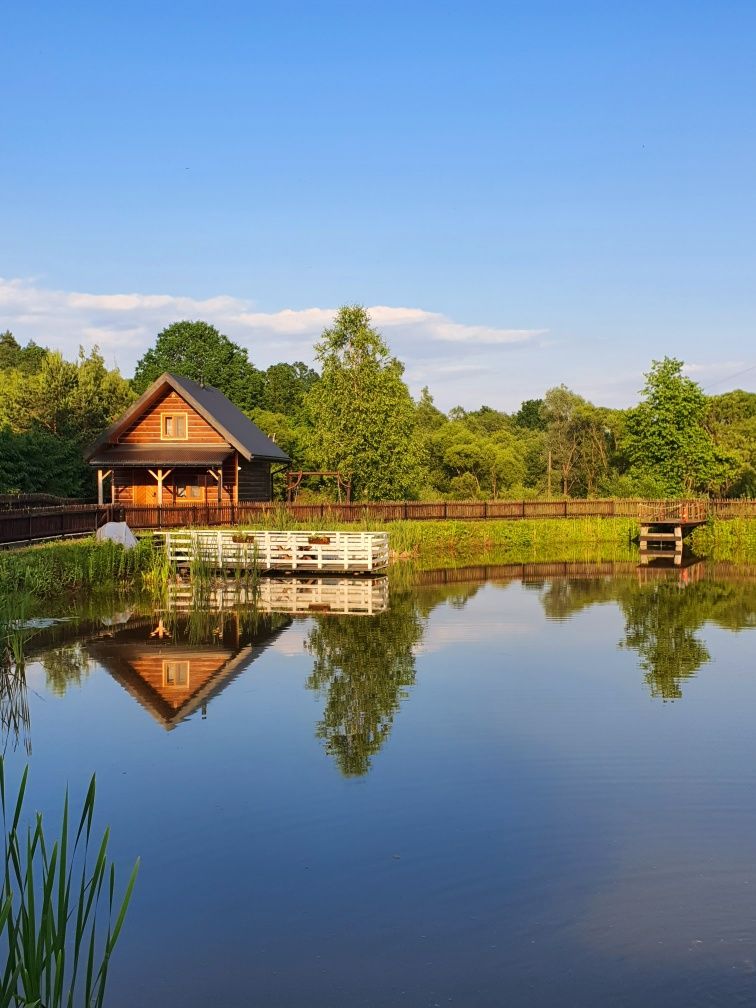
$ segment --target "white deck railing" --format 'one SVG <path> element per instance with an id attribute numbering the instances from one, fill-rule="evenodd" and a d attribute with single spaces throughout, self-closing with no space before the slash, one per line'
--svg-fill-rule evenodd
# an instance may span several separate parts
<path id="1" fill-rule="evenodd" d="M 254 531 L 203 529 L 165 531 L 158 534 L 164 541 L 169 561 L 175 567 L 189 566 L 198 562 L 217 570 L 256 569 L 263 571 L 324 572 L 371 572 L 385 569 L 389 562 L 388 534 L 384 532 Z"/>

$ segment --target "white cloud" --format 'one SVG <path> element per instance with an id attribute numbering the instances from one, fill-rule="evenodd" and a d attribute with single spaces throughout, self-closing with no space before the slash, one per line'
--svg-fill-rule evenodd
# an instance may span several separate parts
<path id="1" fill-rule="evenodd" d="M 312 361 L 312 347 L 322 331 L 334 319 L 335 307 L 286 308 L 276 312 L 256 312 L 254 302 L 224 295 L 201 299 L 183 296 L 130 293 L 97 294 L 49 289 L 33 279 L 0 279 L 0 329 L 9 328 L 22 343 L 30 339 L 72 356 L 80 345 L 99 344 L 109 364 L 116 363 L 126 375 L 131 373 L 138 358 L 153 342 L 157 333 L 171 322 L 186 318 L 207 320 L 249 350 L 253 363 L 262 367 L 283 359 Z M 378 305 L 369 308 L 372 320 L 383 333 L 393 352 L 406 362 L 411 386 L 416 393 L 434 374 L 453 380 L 455 375 L 490 370 L 493 354 L 507 354 L 509 346 L 533 343 L 544 330 L 482 326 L 456 322 L 439 313 L 411 307 Z M 477 350 L 486 354 L 485 360 L 471 360 L 469 354 Z M 447 406 L 453 405 L 459 397 L 451 392 Z"/>
<path id="2" fill-rule="evenodd" d="M 415 396 L 427 384 L 440 408 L 446 410 L 456 405 L 474 409 L 482 404 L 515 411 L 522 400 L 541 396 L 545 390 L 562 382 L 590 400 L 602 405 L 627 406 L 637 401 L 646 362 L 630 344 L 613 347 L 611 352 L 578 334 L 548 333 L 544 330 L 467 324 L 419 307 L 377 305 L 368 308 L 376 326 L 382 331 L 394 354 L 406 364 L 406 379 Z M 335 307 L 284 308 L 274 312 L 261 312 L 252 300 L 222 295 L 206 298 L 133 292 L 99 294 L 51 289 L 36 279 L 0 279 L 0 331 L 9 328 L 22 343 L 30 339 L 74 357 L 79 346 L 99 345 L 109 365 L 117 364 L 126 376 L 163 327 L 179 319 L 206 319 L 248 350 L 252 361 L 260 368 L 281 360 L 312 362 L 313 344 L 335 315 Z M 756 371 L 737 357 L 740 348 L 721 346 L 723 360 L 707 362 L 701 356 L 684 369 L 708 388 L 722 392 L 728 387 L 754 388 Z M 675 345 L 664 346 L 654 355 L 675 354 Z"/>

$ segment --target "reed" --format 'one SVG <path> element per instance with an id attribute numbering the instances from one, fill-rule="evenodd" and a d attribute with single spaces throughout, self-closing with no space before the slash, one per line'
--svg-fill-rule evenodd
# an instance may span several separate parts
<path id="1" fill-rule="evenodd" d="M 14 750 L 22 740 L 26 754 L 31 754 L 31 726 L 28 702 L 26 677 L 23 667 L 13 665 L 0 669 L 0 731 L 2 735 L 3 753 L 7 751 L 8 744 L 12 742 Z"/>
<path id="2" fill-rule="evenodd" d="M 30 720 L 25 671 L 25 647 L 34 632 L 27 622 L 28 597 L 19 594 L 8 596 L 0 596 L 0 732 L 4 752 L 12 739 L 14 749 L 22 738 L 27 753 L 31 752 Z"/>
<path id="3" fill-rule="evenodd" d="M 142 586 L 150 593 L 154 600 L 159 600 L 164 597 L 169 581 L 176 574 L 173 570 L 165 548 L 155 547 L 150 539 L 149 562 L 141 573 Z M 146 554 L 148 549 L 144 548 Z"/>
<path id="4" fill-rule="evenodd" d="M 134 583 L 142 573 L 150 570 L 154 562 L 152 540 L 148 537 L 141 540 L 137 546 L 129 550 L 116 543 L 91 539 L 49 544 L 0 553 L 0 596 L 22 591 L 35 598 L 48 597 L 82 589 L 99 590 Z"/>
<path id="5" fill-rule="evenodd" d="M 101 1008 L 104 999 L 110 960 L 121 932 L 137 876 L 139 861 L 135 862 L 120 902 L 115 901 L 115 868 L 108 858 L 109 829 L 105 830 L 92 861 L 90 853 L 96 790 L 95 776 L 91 779 L 72 844 L 67 791 L 60 828 L 52 841 L 46 830 L 41 813 L 36 813 L 33 824 L 24 829 L 20 825 L 29 771 L 25 768 L 14 800 L 6 799 L 4 760 L 0 759 L 0 798 L 4 827 L 4 875 L 0 906 L 0 936 L 6 957 L 0 981 L 0 1008 L 23 1006 L 30 1008 Z M 97 913 L 104 899 L 107 904 L 107 924 L 105 928 Z"/>
<path id="6" fill-rule="evenodd" d="M 756 563 L 756 522 L 747 518 L 715 519 L 695 530 L 691 538 L 691 544 L 695 552 L 702 556 L 713 557 L 718 560 L 742 563 Z"/>

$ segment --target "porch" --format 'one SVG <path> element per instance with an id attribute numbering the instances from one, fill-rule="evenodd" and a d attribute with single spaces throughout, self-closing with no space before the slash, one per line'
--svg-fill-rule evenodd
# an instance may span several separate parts
<path id="1" fill-rule="evenodd" d="M 226 447 L 201 450 L 195 449 L 159 448 L 150 450 L 130 448 L 113 449 L 97 461 L 98 503 L 152 507 L 234 503 L 238 501 L 239 485 L 239 466 L 236 452 Z"/>

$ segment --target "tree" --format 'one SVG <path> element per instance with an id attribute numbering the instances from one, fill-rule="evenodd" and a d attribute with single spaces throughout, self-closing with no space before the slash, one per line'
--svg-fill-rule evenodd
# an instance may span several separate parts
<path id="1" fill-rule="evenodd" d="M 595 494 L 599 483 L 609 473 L 610 457 L 614 440 L 612 425 L 616 425 L 611 411 L 596 407 L 563 385 L 549 390 L 544 396 L 542 413 L 547 425 L 545 435 L 552 466 L 560 476 L 562 494 L 576 496 Z"/>
<path id="2" fill-rule="evenodd" d="M 756 393 L 735 390 L 709 399 L 708 404 L 707 426 L 719 448 L 733 456 L 735 463 L 731 480 L 721 487 L 727 495 L 756 497 Z"/>
<path id="3" fill-rule="evenodd" d="M 319 378 L 317 372 L 302 362 L 280 363 L 272 365 L 264 372 L 260 404 L 261 408 L 272 413 L 284 414 L 292 418 L 301 414 L 307 394 Z"/>
<path id="4" fill-rule="evenodd" d="M 654 475 L 665 494 L 673 496 L 718 490 L 732 478 L 735 466 L 732 456 L 718 449 L 706 425 L 707 413 L 707 398 L 697 383 L 682 374 L 683 361 L 667 357 L 660 361 L 654 361 L 647 375 L 641 403 L 629 412 L 626 429 L 626 450 L 632 469 L 640 475 Z"/>
<path id="5" fill-rule="evenodd" d="M 133 381 L 134 390 L 140 394 L 164 372 L 171 372 L 198 382 L 203 381 L 221 391 L 240 409 L 248 412 L 260 403 L 264 383 L 263 374 L 249 362 L 247 351 L 222 334 L 212 325 L 203 321 L 180 321 L 168 326 L 158 335 L 155 345 L 144 354 L 137 364 Z"/>
<path id="6" fill-rule="evenodd" d="M 403 366 L 390 353 L 380 334 L 373 328 L 368 312 L 362 306 L 345 306 L 338 311 L 333 326 L 325 330 L 315 349 L 321 368 L 321 379 L 311 389 L 307 399 L 309 416 L 314 429 L 314 444 L 323 468 L 338 470 L 351 478 L 356 498 L 366 500 L 384 500 L 415 496 L 420 478 L 420 465 L 412 450 L 415 421 L 415 407 L 403 378 Z"/>
<path id="7" fill-rule="evenodd" d="M 0 493 L 46 493 L 74 497 L 87 496 L 91 493 L 92 473 L 83 461 L 80 447 L 74 442 L 60 438 L 40 429 L 35 429 L 22 433 L 12 432 L 9 427 L 0 428 Z"/>
<path id="8" fill-rule="evenodd" d="M 0 371 L 11 369 L 17 369 L 25 373 L 31 373 L 39 367 L 47 351 L 30 340 L 24 348 L 20 346 L 11 332 L 7 330 L 0 334 Z"/>
<path id="9" fill-rule="evenodd" d="M 435 430 L 443 426 L 447 421 L 446 416 L 435 406 L 433 398 L 427 386 L 424 386 L 421 391 L 421 395 L 416 408 L 416 427 L 418 431 L 430 431 Z"/>
<path id="10" fill-rule="evenodd" d="M 2 372 L 0 387 L 0 427 L 4 427 L 0 441 L 0 486 L 3 492 L 19 491 L 56 493 L 67 496 L 87 496 L 92 492 L 93 478 L 91 469 L 83 461 L 82 450 L 134 401 L 130 384 L 115 370 L 108 370 L 96 346 L 88 354 L 81 348 L 76 362 L 66 361 L 59 352 L 42 351 L 36 370 L 26 373 L 15 367 Z"/>
<path id="11" fill-rule="evenodd" d="M 514 422 L 517 426 L 525 429 L 538 430 L 545 430 L 547 425 L 543 411 L 544 399 L 530 399 L 522 402 L 520 408 L 513 418 Z"/>
<path id="12" fill-rule="evenodd" d="M 517 441 L 508 431 L 500 431 L 490 436 L 480 430 L 474 419 L 470 423 L 468 415 L 462 420 L 451 421 L 433 432 L 426 440 L 431 479 L 438 493 L 451 499 L 496 497 L 513 485 L 522 483 L 525 475 L 525 461 Z"/>

